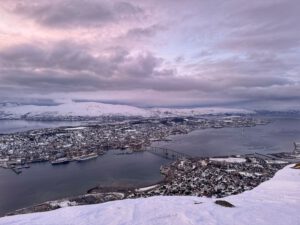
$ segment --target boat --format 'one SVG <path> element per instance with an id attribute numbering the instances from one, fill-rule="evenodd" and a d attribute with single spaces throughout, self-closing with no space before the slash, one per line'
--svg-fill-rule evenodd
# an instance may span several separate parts
<path id="1" fill-rule="evenodd" d="M 86 155 L 82 156 L 77 159 L 77 162 L 80 162 L 93 159 L 98 157 L 99 156 L 95 153 L 93 153 Z"/>
<path id="2" fill-rule="evenodd" d="M 59 158 L 52 161 L 51 162 L 52 165 L 65 164 L 70 162 L 71 161 L 67 158 L 65 157 L 63 158 Z"/>
<path id="3" fill-rule="evenodd" d="M 19 165 L 19 166 L 14 167 L 18 170 L 21 170 L 22 168 L 23 167 Z"/>
<path id="4" fill-rule="evenodd" d="M 23 168 L 29 168 L 31 167 L 27 164 L 25 164 L 24 163 Z"/>

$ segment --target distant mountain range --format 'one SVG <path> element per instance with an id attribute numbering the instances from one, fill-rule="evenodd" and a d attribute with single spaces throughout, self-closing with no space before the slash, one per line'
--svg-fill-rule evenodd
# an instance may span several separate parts
<path id="1" fill-rule="evenodd" d="M 179 108 L 142 108 L 131 106 L 99 103 L 91 102 L 74 102 L 51 106 L 22 105 L 7 103 L 0 105 L 0 119 L 17 119 L 40 120 L 47 120 L 49 119 L 54 120 L 84 118 L 111 117 L 115 116 L 126 117 L 156 117 L 179 116 L 211 115 L 224 114 L 251 114 L 255 112 L 249 110 L 228 108 Z"/>

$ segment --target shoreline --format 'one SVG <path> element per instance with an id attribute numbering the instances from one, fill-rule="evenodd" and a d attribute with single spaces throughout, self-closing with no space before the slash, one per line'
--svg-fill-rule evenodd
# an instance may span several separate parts
<path id="1" fill-rule="evenodd" d="M 158 224 L 198 224 L 200 220 L 205 224 L 244 224 L 246 225 L 259 224 L 263 225 L 268 224 L 272 225 L 293 224 L 298 224 L 300 219 L 298 211 L 298 203 L 300 200 L 299 184 L 300 180 L 299 173 L 299 164 L 294 166 L 289 165 L 278 171 L 274 177 L 250 191 L 247 191 L 241 194 L 229 196 L 221 199 L 191 196 L 156 196 L 147 198 L 129 199 L 119 201 L 115 201 L 87 206 L 73 207 L 67 207 L 49 212 L 13 216 L 0 218 L 1 222 L 12 224 L 19 224 L 19 223 L 31 225 L 52 224 L 54 217 L 57 224 L 99 224 L 99 222 L 105 224 L 141 224 L 145 223 Z"/>
<path id="2" fill-rule="evenodd" d="M 43 161 L 53 161 L 67 158 L 68 162 L 80 157 L 93 153 L 100 155 L 111 149 L 130 149 L 133 151 L 142 151 L 153 144 L 153 140 L 158 141 L 164 141 L 173 135 L 180 134 L 186 134 L 195 130 L 212 128 L 216 129 L 221 128 L 253 127 L 268 124 L 270 121 L 244 116 L 227 118 L 223 117 L 204 118 L 198 117 L 180 117 L 180 119 L 171 117 L 161 118 L 151 118 L 135 120 L 130 120 L 122 122 L 82 125 L 71 127 L 64 126 L 56 128 L 47 128 L 2 135 L 0 137 L 0 149 L 2 153 L 0 160 L 0 167 L 10 169 L 16 166 Z"/>
<path id="3" fill-rule="evenodd" d="M 48 211 L 66 207 L 83 205 L 96 204 L 117 200 L 141 198 L 155 196 L 200 196 L 220 198 L 238 194 L 251 189 L 271 178 L 280 170 L 287 165 L 293 164 L 284 160 L 287 158 L 268 160 L 270 161 L 251 155 L 240 156 L 235 156 L 204 158 L 199 157 L 178 159 L 169 165 L 161 167 L 161 172 L 164 176 L 163 180 L 147 186 L 115 187 L 106 187 L 96 186 L 88 190 L 85 194 L 42 203 L 24 208 L 5 214 L 5 216 L 10 216 L 14 215 Z M 300 162 L 300 155 L 296 155 L 287 152 L 281 154 L 284 156 L 294 157 L 294 160 Z"/>

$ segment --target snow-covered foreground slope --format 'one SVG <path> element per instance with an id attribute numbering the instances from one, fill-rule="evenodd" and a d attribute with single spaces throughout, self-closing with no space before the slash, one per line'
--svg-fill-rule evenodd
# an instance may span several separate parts
<path id="1" fill-rule="evenodd" d="M 152 109 L 148 109 L 125 105 L 119 105 L 109 104 L 90 102 L 72 102 L 59 105 L 51 106 L 22 105 L 10 105 L 0 106 L 0 120 L 5 118 L 9 119 L 21 119 L 19 118 L 28 119 L 41 118 L 82 117 L 89 117 L 112 116 L 139 116 L 143 117 L 158 116 L 185 116 L 196 115 L 213 114 L 236 113 L 247 114 L 253 112 L 241 109 L 221 108 L 203 108 L 181 109 L 158 108 Z"/>
<path id="2" fill-rule="evenodd" d="M 288 166 L 276 174 L 274 178 L 260 185 L 256 188 L 238 195 L 226 197 L 224 199 L 236 206 L 233 208 L 227 208 L 214 203 L 215 199 L 195 197 L 153 197 L 144 199 L 124 200 L 95 205 L 69 207 L 50 212 L 22 215 L 0 218 L 0 225 L 13 225 L 17 224 L 28 225 L 56 225 L 72 224 L 81 225 L 85 224 L 92 225 L 110 225 L 114 224 L 123 225 L 141 225 L 145 224 L 162 225 L 188 225 L 192 224 L 215 225 L 283 225 L 300 225 L 300 219 L 299 207 L 300 201 L 300 170 L 292 169 Z"/>

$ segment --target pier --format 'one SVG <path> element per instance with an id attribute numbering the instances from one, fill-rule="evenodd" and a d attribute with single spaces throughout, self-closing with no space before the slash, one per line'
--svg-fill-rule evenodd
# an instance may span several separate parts
<path id="1" fill-rule="evenodd" d="M 273 160 L 282 161 L 288 163 L 298 163 L 300 162 L 300 158 L 292 153 L 285 152 L 279 153 L 264 154 L 255 152 L 254 154 L 246 154 L 245 156 L 249 157 L 253 157 L 257 158 L 257 159 L 262 162 L 259 163 L 264 164 L 262 161 L 269 160 Z"/>
<path id="2" fill-rule="evenodd" d="M 153 147 L 149 146 L 151 147 L 146 147 L 144 150 L 152 153 L 159 156 L 169 159 L 189 158 L 191 158 L 193 157 L 187 154 L 176 151 L 171 149 L 159 147 Z"/>

